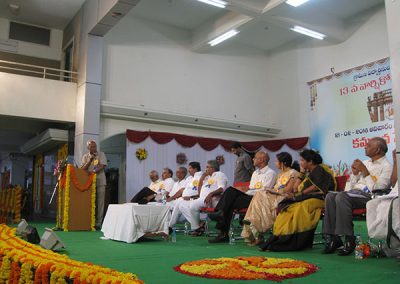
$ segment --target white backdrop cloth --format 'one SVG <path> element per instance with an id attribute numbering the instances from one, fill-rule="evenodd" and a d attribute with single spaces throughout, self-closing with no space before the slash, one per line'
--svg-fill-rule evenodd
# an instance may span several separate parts
<path id="1" fill-rule="evenodd" d="M 168 227 L 171 216 L 169 205 L 155 204 L 139 205 L 135 203 L 126 203 L 124 204 L 110 204 L 107 211 L 101 230 L 106 238 L 121 241 L 128 243 L 132 243 L 137 241 L 141 237 L 147 233 L 159 233 L 163 232 L 168 235 Z"/>
<path id="2" fill-rule="evenodd" d="M 220 145 L 210 151 L 206 151 L 197 144 L 190 148 L 184 147 L 179 144 L 173 139 L 169 143 L 163 144 L 158 144 L 149 137 L 140 143 L 132 143 L 127 138 L 126 163 L 126 201 L 128 201 L 139 191 L 144 187 L 150 185 L 149 172 L 155 170 L 161 174 L 163 168 L 167 167 L 173 170 L 175 175 L 175 170 L 180 166 L 188 167 L 188 162 L 196 161 L 200 163 L 203 171 L 205 170 L 207 161 L 216 159 L 216 156 L 223 155 L 225 162 L 219 169 L 228 176 L 228 186 L 233 185 L 234 168 L 237 156 L 227 151 Z M 270 157 L 269 165 L 272 169 L 276 170 L 274 163 L 275 157 L 277 153 L 284 151 L 288 152 L 292 155 L 294 160 L 299 160 L 299 153 L 285 145 L 279 151 L 273 152 L 266 150 L 263 146 L 259 149 L 269 153 Z M 138 148 L 144 148 L 148 153 L 148 157 L 141 161 L 137 159 L 135 153 Z M 185 153 L 187 159 L 187 163 L 182 165 L 177 164 L 175 156 L 179 153 Z"/>

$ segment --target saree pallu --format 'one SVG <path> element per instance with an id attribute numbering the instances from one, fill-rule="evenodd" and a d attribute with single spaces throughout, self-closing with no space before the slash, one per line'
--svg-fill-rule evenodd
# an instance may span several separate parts
<path id="1" fill-rule="evenodd" d="M 301 201 L 296 201 L 280 212 L 275 221 L 273 228 L 273 235 L 264 243 L 260 246 L 263 250 L 278 251 L 291 251 L 300 250 L 308 248 L 311 248 L 313 243 L 315 230 L 320 219 L 321 213 L 324 206 L 324 199 L 320 198 L 311 197 Z"/>

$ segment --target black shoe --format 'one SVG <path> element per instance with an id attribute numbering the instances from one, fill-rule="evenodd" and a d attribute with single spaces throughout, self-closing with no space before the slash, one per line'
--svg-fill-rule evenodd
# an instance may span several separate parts
<path id="1" fill-rule="evenodd" d="M 338 255 L 341 256 L 346 256 L 351 254 L 354 252 L 356 245 L 355 240 L 356 240 L 355 236 L 346 236 L 345 239 L 344 247 L 343 248 L 339 250 Z"/>
<path id="2" fill-rule="evenodd" d="M 244 225 L 251 225 L 251 221 L 250 221 L 246 219 L 245 219 L 242 221 Z"/>
<path id="3" fill-rule="evenodd" d="M 208 214 L 208 216 L 211 220 L 215 221 L 219 221 L 219 220 L 223 219 L 224 215 L 223 211 L 221 210 L 219 210 Z"/>
<path id="4" fill-rule="evenodd" d="M 229 242 L 229 238 L 227 234 L 221 233 L 223 234 L 220 234 L 214 238 L 213 239 L 209 239 L 208 242 L 211 243 L 222 243 Z"/>
<path id="5" fill-rule="evenodd" d="M 330 254 L 336 251 L 336 249 L 337 249 L 343 246 L 343 243 L 340 237 L 336 235 L 327 235 L 327 242 L 325 243 L 325 247 L 323 251 L 321 252 L 324 254 Z"/>

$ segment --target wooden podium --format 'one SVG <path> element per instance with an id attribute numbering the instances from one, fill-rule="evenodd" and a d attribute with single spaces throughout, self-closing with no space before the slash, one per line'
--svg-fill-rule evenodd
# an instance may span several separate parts
<path id="1" fill-rule="evenodd" d="M 96 195 L 96 175 L 68 164 L 59 181 L 58 190 L 57 188 L 58 193 L 57 226 L 65 231 L 82 231 L 95 230 Z"/>

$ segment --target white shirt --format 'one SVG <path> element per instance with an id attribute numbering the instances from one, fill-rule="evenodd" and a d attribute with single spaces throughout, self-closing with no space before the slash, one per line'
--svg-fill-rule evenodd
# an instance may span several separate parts
<path id="1" fill-rule="evenodd" d="M 203 173 L 201 171 L 194 173 L 194 176 L 189 175 L 186 179 L 187 180 L 187 184 L 182 194 L 182 197 L 188 197 L 198 195 L 198 186 L 200 178 L 201 177 Z"/>
<path id="2" fill-rule="evenodd" d="M 180 189 L 185 188 L 188 182 L 188 181 L 186 178 L 180 181 L 175 182 L 172 189 L 169 193 L 170 198 L 171 197 L 175 195 Z"/>
<path id="3" fill-rule="evenodd" d="M 171 178 L 168 178 L 162 181 L 160 185 L 159 189 L 163 189 L 167 191 L 168 192 L 170 192 L 172 189 L 175 183 L 174 179 L 170 177 Z"/>
<path id="4" fill-rule="evenodd" d="M 389 162 L 385 156 L 373 162 L 371 159 L 363 161 L 363 165 L 364 164 L 368 170 L 370 174 L 364 178 L 361 173 L 357 175 L 350 174 L 350 189 L 355 189 L 362 190 L 367 189 L 371 192 L 376 189 L 385 189 L 390 188 L 390 181 L 392 170 L 392 166 Z"/>
<path id="5" fill-rule="evenodd" d="M 255 170 L 252 175 L 249 187 L 249 190 L 271 189 L 272 189 L 275 184 L 276 180 L 276 175 L 275 171 L 268 167 L 268 165 L 264 167 L 265 168 Z"/>
<path id="6" fill-rule="evenodd" d="M 148 187 L 150 189 L 155 192 L 159 191 L 161 184 L 162 186 L 162 181 L 158 179 L 157 181 L 153 182 L 152 181 Z"/>
<path id="7" fill-rule="evenodd" d="M 204 179 L 202 187 L 200 193 L 200 198 L 204 198 L 210 193 L 220 188 L 225 189 L 227 186 L 228 180 L 225 174 L 219 171 L 218 172 L 214 172 L 211 176 L 208 176 Z"/>

